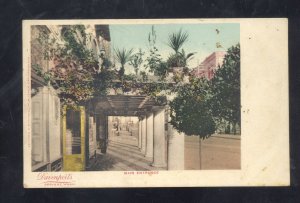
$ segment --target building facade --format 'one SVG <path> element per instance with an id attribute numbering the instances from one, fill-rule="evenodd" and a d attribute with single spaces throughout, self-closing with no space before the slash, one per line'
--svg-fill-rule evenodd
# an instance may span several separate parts
<path id="1" fill-rule="evenodd" d="M 46 51 L 45 40 L 55 39 L 56 43 L 63 44 L 63 30 L 66 26 L 50 25 L 39 25 L 31 27 L 31 104 L 32 108 L 31 115 L 32 130 L 31 145 L 31 158 L 32 171 L 55 171 L 64 170 L 64 163 L 73 159 L 71 155 L 80 153 L 84 159 L 88 159 L 94 155 L 97 147 L 96 134 L 96 117 L 82 112 L 79 117 L 80 122 L 79 125 L 87 126 L 87 130 L 83 134 L 77 135 L 73 127 L 76 126 L 76 113 L 66 110 L 66 115 L 62 116 L 63 108 L 60 101 L 58 90 L 54 87 L 43 77 L 43 73 L 47 73 L 52 69 L 57 68 L 57 58 L 50 59 L 45 56 Z M 91 51 L 99 62 L 99 67 L 101 64 L 101 50 L 105 49 L 104 53 L 106 58 L 110 55 L 110 50 L 109 41 L 104 38 L 104 32 L 106 39 L 110 39 L 108 25 L 103 33 L 97 25 L 84 25 L 85 31 L 87 37 L 85 43 L 86 48 Z M 82 42 L 83 37 L 79 31 L 74 33 L 77 42 Z M 79 139 L 80 135 L 85 139 Z M 67 124 L 72 123 L 72 126 Z M 70 160 L 63 160 L 66 158 Z M 84 145 L 84 148 L 80 147 Z"/>
<path id="2" fill-rule="evenodd" d="M 218 68 L 222 66 L 224 57 L 225 57 L 226 53 L 225 51 L 218 51 L 214 52 L 207 57 L 205 59 L 198 67 L 194 68 L 192 72 L 193 76 L 200 77 L 198 78 L 204 77 L 208 79 L 209 80 L 213 78 L 214 76 L 214 74 Z"/>
<path id="3" fill-rule="evenodd" d="M 55 89 L 33 70 L 37 67 L 43 72 L 46 72 L 53 68 L 53 61 L 47 60 L 43 55 L 45 48 L 40 40 L 44 39 L 40 36 L 59 38 L 59 29 L 55 26 L 32 26 L 31 33 L 31 64 L 32 68 L 31 75 L 31 95 L 32 109 L 31 113 L 32 133 L 32 140 L 31 144 L 32 148 L 32 171 L 54 171 L 61 170 L 62 166 L 61 134 L 60 106 L 60 100 Z"/>

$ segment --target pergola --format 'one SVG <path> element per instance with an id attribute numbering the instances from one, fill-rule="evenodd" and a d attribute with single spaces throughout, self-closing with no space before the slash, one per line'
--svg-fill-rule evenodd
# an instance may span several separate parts
<path id="1" fill-rule="evenodd" d="M 96 127 L 100 133 L 100 139 L 107 139 L 106 129 L 108 116 L 135 116 L 139 117 L 139 124 L 138 147 L 145 156 L 153 161 L 152 165 L 156 167 L 166 167 L 170 170 L 175 170 L 183 169 L 184 165 L 184 135 L 173 128 L 169 122 L 169 112 L 165 104 L 158 104 L 152 97 L 145 95 L 137 95 L 129 93 L 127 94 L 120 94 L 100 96 L 94 97 L 89 103 L 89 116 L 94 117 L 97 121 Z"/>
<path id="2" fill-rule="evenodd" d="M 111 116 L 139 116 L 144 115 L 148 112 L 146 111 L 151 111 L 154 106 L 157 106 L 155 102 L 155 100 L 148 96 L 132 95 L 109 95 L 105 96 L 102 96 L 93 98 L 91 102 L 92 106 L 92 110 L 95 114 L 99 114 L 100 113 L 105 112 L 106 115 Z"/>

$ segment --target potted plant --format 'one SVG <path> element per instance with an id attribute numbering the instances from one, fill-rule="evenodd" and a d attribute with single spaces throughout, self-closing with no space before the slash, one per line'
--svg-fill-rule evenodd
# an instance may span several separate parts
<path id="1" fill-rule="evenodd" d="M 187 40 L 188 38 L 188 34 L 187 32 L 183 32 L 180 29 L 177 33 L 173 33 L 169 35 L 168 44 L 168 46 L 174 50 L 174 54 L 173 52 L 168 58 L 167 61 L 167 65 L 169 68 L 169 72 L 173 73 L 173 77 L 178 78 L 176 77 L 183 78 L 183 76 L 188 74 L 187 62 L 192 59 L 193 55 L 194 57 L 195 52 L 187 54 L 187 56 L 183 48 L 180 52 L 180 49 Z"/>

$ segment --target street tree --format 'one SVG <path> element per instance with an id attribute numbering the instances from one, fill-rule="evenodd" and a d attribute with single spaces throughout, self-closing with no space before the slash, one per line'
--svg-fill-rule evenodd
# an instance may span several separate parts
<path id="1" fill-rule="evenodd" d="M 214 77 L 211 81 L 211 87 L 212 97 L 210 100 L 211 108 L 213 112 L 214 117 L 218 120 L 225 120 L 232 123 L 234 134 L 236 130 L 236 124 L 240 125 L 241 121 L 240 108 L 241 110 L 240 95 L 240 45 L 238 44 L 228 49 L 227 53 L 224 58 L 223 65 L 216 70 Z"/>
<path id="2" fill-rule="evenodd" d="M 170 102 L 171 118 L 171 123 L 175 129 L 176 129 L 180 132 L 183 132 L 187 135 L 197 135 L 201 138 L 204 139 L 208 137 L 215 132 L 215 124 L 213 119 L 211 110 L 208 102 L 210 95 L 209 86 L 209 82 L 204 78 L 193 78 L 191 82 L 180 87 L 174 100 Z"/>

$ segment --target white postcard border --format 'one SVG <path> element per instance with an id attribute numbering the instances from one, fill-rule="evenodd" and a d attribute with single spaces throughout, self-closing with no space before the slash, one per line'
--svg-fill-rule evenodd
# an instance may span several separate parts
<path id="1" fill-rule="evenodd" d="M 287 19 L 277 19 L 157 19 L 147 20 L 141 19 L 135 20 L 23 20 L 23 120 L 24 174 L 24 188 L 33 188 L 48 187 L 43 184 L 43 177 L 57 178 L 70 181 L 69 185 L 61 185 L 56 187 L 160 187 L 231 186 L 286 186 L 290 184 L 289 148 L 289 123 L 288 82 L 288 34 Z M 30 65 L 30 25 L 57 24 L 91 24 L 153 24 L 176 23 L 240 23 L 241 65 L 241 117 L 242 121 L 241 128 L 241 170 L 206 170 L 184 171 L 160 171 L 156 174 L 141 174 L 127 175 L 122 172 L 103 171 L 95 172 L 31 172 L 31 159 L 30 146 L 31 140 Z"/>

